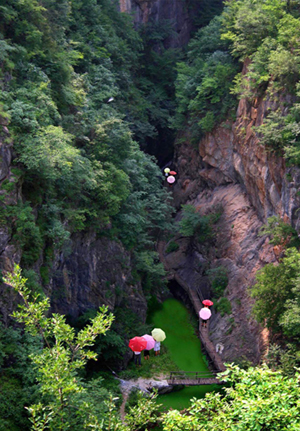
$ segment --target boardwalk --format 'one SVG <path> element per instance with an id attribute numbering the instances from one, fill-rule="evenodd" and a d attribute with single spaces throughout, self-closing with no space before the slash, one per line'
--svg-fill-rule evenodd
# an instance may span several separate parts
<path id="1" fill-rule="evenodd" d="M 179 285 L 185 290 L 189 297 L 198 316 L 201 308 L 203 307 L 202 302 L 204 299 L 200 290 L 197 292 L 191 289 L 187 283 L 174 271 L 170 270 L 166 259 L 164 255 L 164 251 L 165 243 L 161 241 L 158 244 L 158 251 L 161 261 L 164 265 L 165 269 L 168 273 L 168 279 L 172 279 L 176 280 Z M 213 363 L 216 370 L 219 371 L 225 371 L 226 369 L 220 356 L 215 352 L 215 348 L 209 337 L 209 321 L 207 327 L 208 328 L 201 327 L 199 321 L 199 335 L 203 346 L 210 358 Z"/>
<path id="2" fill-rule="evenodd" d="M 217 373 L 215 372 L 203 371 L 205 372 L 170 372 L 170 376 L 167 380 L 169 385 L 182 385 L 189 386 L 217 384 L 223 384 L 223 381 L 217 378 Z"/>
<path id="3" fill-rule="evenodd" d="M 186 379 L 178 380 L 174 381 L 167 379 L 169 385 L 176 385 L 195 386 L 204 385 L 219 384 L 223 384 L 223 382 L 215 378 L 200 378 L 198 379 Z"/>

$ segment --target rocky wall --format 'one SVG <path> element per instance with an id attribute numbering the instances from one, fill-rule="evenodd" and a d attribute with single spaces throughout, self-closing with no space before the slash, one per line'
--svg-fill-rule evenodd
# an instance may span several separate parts
<path id="1" fill-rule="evenodd" d="M 226 122 L 204 137 L 199 143 L 198 148 L 192 147 L 188 140 L 176 147 L 174 168 L 178 171 L 177 181 L 173 189 L 174 202 L 178 212 L 177 219 L 181 218 L 180 205 L 187 203 L 194 205 L 199 213 L 203 215 L 216 210 L 219 204 L 223 207 L 223 212 L 216 226 L 215 239 L 209 243 L 199 244 L 196 240 L 177 237 L 173 238 L 180 246 L 178 251 L 165 255 L 169 267 L 196 292 L 200 289 L 207 297 L 211 295 L 206 269 L 223 266 L 228 270 L 229 282 L 225 294 L 232 306 L 232 314 L 213 313 L 210 326 L 210 337 L 215 344 L 220 343 L 225 346 L 222 354 L 224 362 L 243 358 L 258 364 L 266 350 L 268 343 L 268 333 L 259 326 L 251 316 L 251 309 L 253 302 L 249 294 L 249 289 L 255 282 L 255 273 L 267 263 L 276 262 L 274 251 L 267 238 L 258 236 L 259 228 L 273 215 L 277 215 L 292 223 L 295 228 L 300 228 L 299 210 L 300 204 L 297 184 L 300 184 L 300 170 L 296 168 L 287 168 L 284 159 L 266 150 L 260 143 L 254 128 L 262 124 L 269 110 L 284 109 L 287 95 L 271 102 L 268 98 L 251 102 L 243 99 L 239 103 L 235 123 Z M 247 66 L 247 62 L 244 67 L 244 74 Z M 184 141 L 181 135 L 180 142 Z"/>
<path id="2" fill-rule="evenodd" d="M 55 252 L 52 263 L 45 266 L 42 254 L 34 267 L 38 275 L 42 266 L 47 275 L 43 281 L 46 294 L 50 297 L 52 310 L 75 318 L 89 309 L 105 305 L 112 311 L 117 307 L 123 307 L 129 309 L 144 322 L 146 318 L 147 304 L 140 283 L 132 279 L 131 271 L 131 255 L 121 244 L 106 237 L 97 238 L 94 231 L 71 235 L 69 244 L 60 252 Z M 5 212 L 7 205 L 16 205 L 18 200 L 22 200 L 22 185 L 14 174 L 12 168 L 13 148 L 5 121 L 0 119 L 0 267 L 1 273 L 12 272 L 14 263 L 21 263 L 21 251 L 12 240 L 12 224 L 6 222 L 5 217 L 1 217 Z M 11 314 L 18 302 L 18 295 L 9 287 L 0 282 L 0 318 L 7 325 Z M 39 281 L 42 285 L 42 276 Z"/>
<path id="3" fill-rule="evenodd" d="M 120 10 L 133 15 L 136 25 L 145 24 L 151 22 L 161 23 L 163 26 L 167 20 L 171 25 L 173 32 L 165 43 L 167 48 L 181 47 L 187 44 L 190 38 L 190 34 L 193 27 L 192 18 L 193 10 L 186 0 L 119 0 Z"/>

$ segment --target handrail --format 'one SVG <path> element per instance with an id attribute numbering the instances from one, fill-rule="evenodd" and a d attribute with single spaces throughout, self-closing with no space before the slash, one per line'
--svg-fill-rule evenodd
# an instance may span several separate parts
<path id="1" fill-rule="evenodd" d="M 182 374 L 180 375 L 185 374 L 200 374 L 198 375 L 207 374 L 216 374 L 220 373 L 216 371 L 212 371 L 208 370 L 210 371 L 199 371 L 195 372 L 189 371 L 172 371 L 171 370 L 170 375 Z"/>
<path id="2" fill-rule="evenodd" d="M 191 379 L 192 378 L 200 379 L 203 378 L 211 378 L 216 377 L 218 373 L 216 372 L 203 371 L 197 372 L 186 372 L 182 371 L 184 372 L 170 372 L 170 376 L 169 379 L 171 380 L 187 378 Z"/>

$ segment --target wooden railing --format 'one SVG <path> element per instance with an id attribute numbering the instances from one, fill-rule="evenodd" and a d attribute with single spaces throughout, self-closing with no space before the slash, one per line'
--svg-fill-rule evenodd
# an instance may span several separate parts
<path id="1" fill-rule="evenodd" d="M 186 371 L 178 371 L 170 372 L 170 376 L 169 379 L 171 380 L 189 378 L 197 379 L 198 378 L 209 378 L 216 377 L 217 374 L 219 374 L 215 371 L 209 371 L 211 370 L 207 371 L 190 372 Z"/>
<path id="2" fill-rule="evenodd" d="M 218 379 L 218 372 L 214 371 L 202 371 L 194 372 L 178 371 L 170 372 L 170 377 L 167 379 L 169 384 L 174 385 L 197 385 L 218 384 L 223 384 L 222 380 Z"/>

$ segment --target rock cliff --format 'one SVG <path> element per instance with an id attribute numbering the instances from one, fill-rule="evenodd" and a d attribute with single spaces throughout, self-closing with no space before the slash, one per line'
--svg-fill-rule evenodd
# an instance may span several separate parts
<path id="1" fill-rule="evenodd" d="M 170 23 L 173 31 L 172 33 L 165 43 L 167 48 L 171 47 L 174 48 L 183 46 L 188 43 L 193 26 L 192 14 L 193 16 L 195 5 L 192 9 L 188 2 L 189 1 L 175 0 L 119 0 L 120 10 L 133 15 L 136 25 L 148 23 L 152 21 L 157 23 L 161 22 L 163 26 L 167 20 Z"/>
<path id="2" fill-rule="evenodd" d="M 175 204 L 178 210 L 177 219 L 181 218 L 180 205 L 187 203 L 194 205 L 201 215 L 207 214 L 219 205 L 223 207 L 223 212 L 215 227 L 215 240 L 209 244 L 200 244 L 194 239 L 174 237 L 180 247 L 177 252 L 163 253 L 169 270 L 179 276 L 188 286 L 196 291 L 200 289 L 205 296 L 211 297 L 210 284 L 205 272 L 207 268 L 226 267 L 229 281 L 225 294 L 232 306 L 232 314 L 213 313 L 210 326 L 210 338 L 216 344 L 221 342 L 224 346 L 222 357 L 224 361 L 246 359 L 255 363 L 259 362 L 268 345 L 268 333 L 255 322 L 251 315 L 251 305 L 253 301 L 249 295 L 249 287 L 254 284 L 256 271 L 268 263 L 276 261 L 274 251 L 267 238 L 258 236 L 259 229 L 271 215 L 278 215 L 291 223 L 294 227 L 299 228 L 299 206 L 300 202 L 297 190 L 300 178 L 300 171 L 296 168 L 287 168 L 283 159 L 267 152 L 259 143 L 259 138 L 252 127 L 261 125 L 269 109 L 275 110 L 284 104 L 282 99 L 274 103 L 267 99 L 255 101 L 252 105 L 248 100 L 240 100 L 235 123 L 225 122 L 199 142 L 198 148 L 193 148 L 186 137 L 185 143 L 177 145 L 174 166 L 179 174 L 173 193 Z M 182 135 L 179 142 L 183 141 Z"/>
<path id="3" fill-rule="evenodd" d="M 34 267 L 38 275 L 44 271 L 45 276 L 43 282 L 45 290 L 51 300 L 51 306 L 53 311 L 65 314 L 74 318 L 91 308 L 98 308 L 102 305 L 107 305 L 112 312 L 117 306 L 128 308 L 144 322 L 146 317 L 147 304 L 140 283 L 133 280 L 131 273 L 131 260 L 130 253 L 119 243 L 105 237 L 97 238 L 94 232 L 71 235 L 69 244 L 63 251 L 54 253 L 52 262 L 46 266 L 41 255 Z M 9 132 L 5 124 L 0 125 L 1 130 L 0 139 L 0 216 L 1 221 L 0 232 L 0 267 L 1 273 L 13 270 L 14 263 L 20 263 L 21 257 L 21 251 L 12 240 L 12 223 L 8 222 L 5 216 L 8 205 L 14 206 L 22 197 L 22 185 L 14 174 L 11 164 L 13 156 L 13 144 L 7 142 Z M 7 286 L 0 283 L 0 317 L 6 325 L 17 301 L 16 294 Z M 42 285 L 42 276 L 40 280 Z"/>

